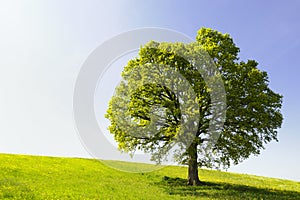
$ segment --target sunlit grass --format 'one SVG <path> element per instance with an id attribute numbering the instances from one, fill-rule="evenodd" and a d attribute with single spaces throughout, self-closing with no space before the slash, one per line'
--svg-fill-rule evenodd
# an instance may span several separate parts
<path id="1" fill-rule="evenodd" d="M 96 160 L 91 159 L 46 157 L 15 155 L 0 154 L 0 199 L 110 199 L 200 199 L 300 199 L 300 183 L 286 180 L 230 173 L 210 170 L 199 170 L 200 177 L 203 182 L 203 185 L 195 187 L 186 186 L 186 177 L 187 169 L 184 167 L 168 166 L 156 171 L 145 173 L 129 173 L 118 171 L 107 166 Z M 145 170 L 152 167 L 144 164 L 126 163 L 115 161 L 107 161 L 110 162 L 117 162 L 118 167 L 124 165 L 125 170 L 128 166 Z"/>

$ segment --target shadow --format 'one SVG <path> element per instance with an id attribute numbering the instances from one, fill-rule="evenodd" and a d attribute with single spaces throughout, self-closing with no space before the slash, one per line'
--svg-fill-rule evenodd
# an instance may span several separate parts
<path id="1" fill-rule="evenodd" d="M 158 183 L 164 188 L 167 193 L 171 195 L 190 196 L 215 199 L 259 199 L 257 200 L 264 199 L 272 199 L 272 200 L 276 199 L 285 200 L 283 199 L 292 200 L 300 200 L 300 192 L 295 191 L 279 190 L 272 189 L 268 188 L 259 188 L 251 186 L 242 185 L 226 183 L 202 182 L 202 185 L 198 186 L 187 186 L 187 180 L 180 178 L 173 178 L 164 176 L 162 180 Z"/>

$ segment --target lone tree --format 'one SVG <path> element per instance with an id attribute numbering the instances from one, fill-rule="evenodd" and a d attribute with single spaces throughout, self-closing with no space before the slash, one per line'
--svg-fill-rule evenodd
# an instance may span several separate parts
<path id="1" fill-rule="evenodd" d="M 277 140 L 277 129 L 281 126 L 283 118 L 280 112 L 282 101 L 282 96 L 272 91 L 268 86 L 268 78 L 267 73 L 258 69 L 258 64 L 255 60 L 239 61 L 238 57 L 239 49 L 234 43 L 229 34 L 224 34 L 208 28 L 201 28 L 198 32 L 195 42 L 189 44 L 175 43 L 166 43 L 150 42 L 141 48 L 138 57 L 128 62 L 122 73 L 123 79 L 117 88 L 114 95 L 110 101 L 106 116 L 111 122 L 109 129 L 118 143 L 120 150 L 133 153 L 137 150 L 142 150 L 151 154 L 154 161 L 160 163 L 175 142 L 182 152 L 173 154 L 178 163 L 188 165 L 188 185 L 201 185 L 198 175 L 198 167 L 228 167 L 232 164 L 237 164 L 247 158 L 252 154 L 258 155 L 265 144 L 273 140 Z M 212 92 L 217 89 L 212 87 L 209 83 L 218 80 L 223 80 L 221 85 L 224 89 L 223 102 L 221 97 L 213 100 Z M 215 126 L 216 130 L 212 131 L 212 120 L 216 120 Z M 226 118 L 222 119 L 222 115 L 218 112 L 226 112 Z M 219 110 L 213 107 L 217 105 L 222 105 Z M 212 62 L 215 68 L 207 68 Z M 205 52 L 210 58 L 203 59 Z M 185 82 L 188 82 L 190 88 L 186 88 Z M 191 119 L 193 123 L 185 123 Z M 187 121 L 188 115 L 192 116 Z M 202 65 L 198 69 L 196 65 Z M 214 135 L 218 136 L 214 141 Z M 197 63 L 197 59 L 202 61 Z M 209 79 L 204 78 L 209 75 Z"/>

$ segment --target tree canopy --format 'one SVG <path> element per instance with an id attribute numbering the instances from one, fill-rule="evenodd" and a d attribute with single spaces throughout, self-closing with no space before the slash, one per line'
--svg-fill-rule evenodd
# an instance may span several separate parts
<path id="1" fill-rule="evenodd" d="M 267 142 L 277 139 L 277 131 L 281 126 L 283 118 L 280 112 L 282 101 L 282 96 L 272 91 L 268 85 L 268 77 L 267 73 L 258 69 L 258 64 L 255 60 L 240 61 L 238 57 L 239 49 L 235 44 L 229 34 L 224 34 L 208 28 L 201 28 L 197 33 L 196 41 L 188 44 L 151 41 L 140 48 L 138 57 L 129 61 L 122 73 L 122 80 L 110 101 L 106 116 L 111 122 L 109 130 L 118 143 L 120 150 L 133 153 L 138 149 L 150 153 L 153 160 L 159 163 L 166 157 L 175 144 L 176 150 L 174 157 L 177 162 L 189 165 L 188 177 L 190 185 L 200 184 L 198 176 L 198 167 L 228 167 L 232 164 L 237 164 L 253 154 L 257 155 Z"/>

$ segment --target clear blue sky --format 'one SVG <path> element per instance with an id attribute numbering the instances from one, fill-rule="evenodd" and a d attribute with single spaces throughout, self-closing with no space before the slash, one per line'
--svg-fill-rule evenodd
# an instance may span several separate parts
<path id="1" fill-rule="evenodd" d="M 300 111 L 298 98 L 300 93 L 299 85 L 300 47 L 300 1 L 236 1 L 225 0 L 221 1 L 178 1 L 170 0 L 160 1 L 156 0 L 146 1 L 131 0 L 127 1 L 116 0 L 98 1 L 59 1 L 1 0 L 0 5 L 0 90 L 1 94 L 0 103 L 0 152 L 45 155 L 89 157 L 80 143 L 74 127 L 72 112 L 72 97 L 75 80 L 82 64 L 89 54 L 100 44 L 107 39 L 117 34 L 134 28 L 149 27 L 158 27 L 174 29 L 194 38 L 198 29 L 203 26 L 229 33 L 241 50 L 240 59 L 255 59 L 260 63 L 259 68 L 268 72 L 270 80 L 270 87 L 284 96 L 283 113 L 285 119 L 282 127 L 279 131 L 279 143 L 273 142 L 257 157 L 253 157 L 239 165 L 230 169 L 231 171 L 300 180 L 300 156 L 299 133 Z"/>

